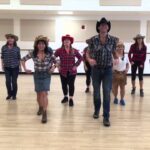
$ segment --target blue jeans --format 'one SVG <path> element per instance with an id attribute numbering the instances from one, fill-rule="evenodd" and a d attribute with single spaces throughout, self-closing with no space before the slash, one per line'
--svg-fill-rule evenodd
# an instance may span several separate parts
<path id="1" fill-rule="evenodd" d="M 110 108 L 110 95 L 112 83 L 112 67 L 107 68 L 103 69 L 101 68 L 97 68 L 96 66 L 92 68 L 92 77 L 94 93 L 93 96 L 94 94 L 94 104 L 95 112 L 99 113 L 101 105 L 101 97 L 100 90 L 101 84 L 102 82 L 103 94 L 103 117 L 105 118 L 109 118 Z"/>
<path id="2" fill-rule="evenodd" d="M 6 84 L 8 96 L 12 96 L 16 97 L 18 88 L 17 81 L 18 76 L 19 72 L 19 67 L 14 68 L 10 68 L 6 67 L 4 68 L 6 80 Z"/>

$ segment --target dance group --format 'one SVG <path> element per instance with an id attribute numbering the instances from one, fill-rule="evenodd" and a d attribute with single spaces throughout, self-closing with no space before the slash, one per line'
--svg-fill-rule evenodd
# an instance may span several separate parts
<path id="1" fill-rule="evenodd" d="M 127 59 L 124 52 L 125 48 L 124 43 L 122 42 L 116 37 L 110 35 L 109 32 L 111 28 L 111 23 L 105 18 L 101 18 L 96 25 L 96 30 L 98 34 L 86 40 L 87 46 L 83 52 L 83 57 L 79 52 L 79 51 L 72 46 L 74 38 L 69 35 L 62 36 L 62 46 L 53 53 L 53 50 L 48 46 L 49 40 L 47 37 L 41 35 L 36 38 L 34 44 L 34 49 L 21 59 L 20 49 L 17 45 L 18 37 L 13 34 L 6 34 L 7 43 L 2 47 L 1 56 L 2 64 L 2 68 L 5 73 L 6 80 L 6 84 L 8 96 L 6 98 L 7 100 L 11 99 L 16 101 L 17 89 L 17 80 L 19 72 L 21 65 L 26 73 L 31 73 L 32 71 L 27 68 L 26 63 L 29 59 L 32 59 L 34 63 L 34 74 L 33 72 L 34 80 L 35 90 L 37 94 L 37 100 L 39 107 L 37 115 L 42 115 L 41 123 L 46 123 L 47 121 L 48 92 L 50 89 L 51 75 L 57 67 L 58 68 L 63 91 L 64 97 L 61 102 L 64 103 L 69 103 L 70 108 L 74 106 L 74 102 L 73 98 L 75 89 L 75 85 L 74 85 L 77 73 L 77 68 L 83 60 L 86 74 L 86 83 L 87 87 L 85 91 L 87 94 L 90 90 L 91 79 L 92 80 L 93 88 L 93 95 L 94 111 L 93 118 L 95 119 L 99 118 L 99 114 L 101 105 L 101 95 L 100 91 L 101 85 L 102 82 L 103 100 L 103 122 L 104 126 L 109 127 L 111 122 L 109 121 L 110 115 L 110 94 L 112 89 L 114 96 L 114 104 L 120 103 L 123 107 L 125 104 L 124 95 L 125 97 L 125 86 L 127 83 L 127 73 L 129 69 L 129 61 L 131 65 L 132 79 L 132 89 L 131 94 L 135 94 L 136 88 L 135 82 L 137 69 L 138 69 L 139 82 L 140 86 L 140 96 L 143 97 L 144 96 L 143 87 L 143 77 L 144 63 L 146 59 L 146 53 L 147 49 L 144 43 L 144 36 L 138 34 L 134 39 L 135 43 L 131 45 Z M 118 88 L 120 88 L 120 101 L 118 101 Z"/>

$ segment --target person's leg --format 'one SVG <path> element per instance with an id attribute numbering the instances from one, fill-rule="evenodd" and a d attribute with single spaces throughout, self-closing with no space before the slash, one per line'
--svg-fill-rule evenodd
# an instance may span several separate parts
<path id="1" fill-rule="evenodd" d="M 64 97 L 61 102 L 64 103 L 68 102 L 68 84 L 67 77 L 65 77 L 61 75 L 60 74 L 61 83 L 64 96 Z"/>
<path id="2" fill-rule="evenodd" d="M 110 87 L 112 84 L 112 68 L 107 68 L 109 69 L 105 69 L 104 76 L 102 81 L 103 83 L 102 82 L 103 86 L 103 113 L 104 121 L 103 119 L 104 126 L 110 126 L 110 124 L 109 120 L 110 114 L 109 115 L 110 111 L 110 94 L 111 90 Z"/>
<path id="3" fill-rule="evenodd" d="M 86 87 L 87 85 L 85 92 L 88 93 L 89 91 L 91 80 L 91 66 L 89 65 L 87 65 L 86 78 Z"/>
<path id="4" fill-rule="evenodd" d="M 124 106 L 125 104 L 124 95 L 125 97 L 125 85 L 121 84 L 123 85 L 120 85 L 120 98 L 121 96 L 120 104 Z"/>
<path id="5" fill-rule="evenodd" d="M 46 123 L 47 121 L 47 113 L 48 101 L 47 92 L 45 91 L 41 92 L 40 93 L 40 104 L 42 104 L 43 111 L 42 114 L 42 123 Z"/>
<path id="6" fill-rule="evenodd" d="M 118 83 L 113 82 L 112 86 L 112 90 L 114 97 L 114 104 L 118 104 L 118 97 L 117 99 L 118 93 Z M 116 80 L 116 82 L 117 82 L 117 81 Z"/>
<path id="7" fill-rule="evenodd" d="M 137 69 L 137 64 L 136 63 L 132 65 L 131 69 L 132 83 L 132 89 L 131 94 L 135 94 L 136 87 L 135 82 Z"/>
<path id="8" fill-rule="evenodd" d="M 140 92 L 140 96 L 143 97 L 144 96 L 143 85 L 143 74 L 144 68 L 138 67 L 138 74 L 139 78 Z"/>
<path id="9" fill-rule="evenodd" d="M 99 114 L 101 105 L 101 97 L 100 93 L 101 79 L 102 78 L 101 71 L 100 69 L 93 67 L 92 70 L 92 77 L 93 91 L 93 96 L 94 110 L 93 118 L 99 118 Z"/>
<path id="10" fill-rule="evenodd" d="M 11 82 L 11 69 L 9 68 L 4 68 L 6 81 L 7 94 L 8 94 L 6 98 L 6 99 L 10 99 L 12 95 L 12 91 Z"/>
<path id="11" fill-rule="evenodd" d="M 75 82 L 76 75 L 70 75 L 69 77 L 68 75 L 68 79 L 69 93 L 69 106 L 74 106 L 73 98 L 75 89 L 75 84 L 74 86 Z"/>
<path id="12" fill-rule="evenodd" d="M 39 108 L 38 113 L 37 111 L 37 115 L 41 115 L 43 111 L 43 106 L 40 100 L 41 96 L 41 94 L 39 93 L 37 93 L 37 101 Z"/>
<path id="13" fill-rule="evenodd" d="M 19 72 L 19 67 L 15 68 L 13 68 L 12 71 L 12 90 L 13 100 L 17 99 L 16 98 L 17 93 L 18 89 L 17 80 Z"/>

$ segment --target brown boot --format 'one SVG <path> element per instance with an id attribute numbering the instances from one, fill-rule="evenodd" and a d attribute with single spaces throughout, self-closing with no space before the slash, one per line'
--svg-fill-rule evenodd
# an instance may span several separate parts
<path id="1" fill-rule="evenodd" d="M 42 123 L 47 123 L 47 112 L 45 111 L 43 111 L 42 119 Z"/>
<path id="2" fill-rule="evenodd" d="M 39 107 L 39 109 L 37 113 L 38 116 L 42 115 L 43 111 L 43 107 Z"/>

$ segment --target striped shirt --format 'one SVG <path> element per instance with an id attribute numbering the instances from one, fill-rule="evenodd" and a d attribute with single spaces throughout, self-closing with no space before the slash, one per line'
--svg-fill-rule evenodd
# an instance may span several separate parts
<path id="1" fill-rule="evenodd" d="M 3 60 L 4 66 L 5 67 L 11 68 L 15 68 L 19 66 L 20 64 L 21 55 L 20 54 L 20 48 L 16 46 L 10 49 L 9 49 L 7 45 L 4 45 L 1 50 L 1 59 Z"/>
<path id="2" fill-rule="evenodd" d="M 27 54 L 24 58 L 23 56 L 22 61 L 26 61 L 30 59 L 32 59 L 34 63 L 34 66 L 35 72 L 44 72 L 49 71 L 53 64 L 55 60 L 53 56 L 52 57 L 51 53 L 47 53 L 45 56 L 44 60 L 41 61 L 38 57 L 34 57 L 33 52 L 29 52 L 29 54 Z"/>
<path id="3" fill-rule="evenodd" d="M 56 56 L 54 57 L 59 57 L 60 59 L 60 74 L 64 76 L 67 76 L 68 71 L 71 75 L 75 75 L 77 74 L 77 70 L 75 69 L 76 70 L 72 69 L 76 66 L 76 67 L 79 66 L 82 60 L 82 56 L 81 55 L 78 51 L 79 50 L 74 49 L 70 50 L 69 55 L 64 48 L 61 48 L 57 49 L 54 55 Z M 76 61 L 75 59 L 77 58 L 78 60 Z"/>
<path id="4" fill-rule="evenodd" d="M 112 65 L 112 55 L 113 51 L 117 50 L 116 49 L 116 45 L 117 45 L 118 38 L 108 35 L 108 36 L 107 40 L 105 44 L 102 44 L 100 40 L 99 35 L 97 35 L 93 37 L 88 40 L 87 41 L 88 45 L 88 49 L 90 53 L 91 58 L 95 59 L 97 63 L 97 66 L 101 68 L 105 68 L 113 66 Z"/>

